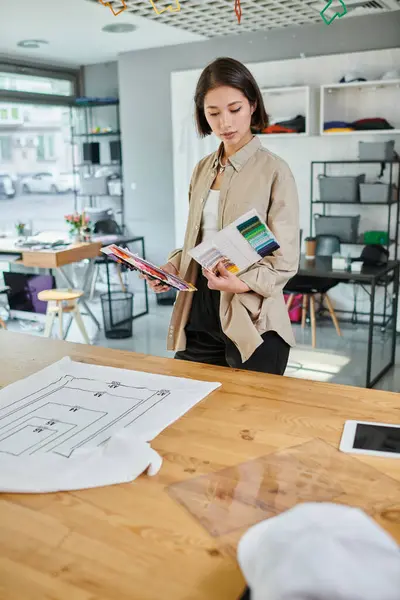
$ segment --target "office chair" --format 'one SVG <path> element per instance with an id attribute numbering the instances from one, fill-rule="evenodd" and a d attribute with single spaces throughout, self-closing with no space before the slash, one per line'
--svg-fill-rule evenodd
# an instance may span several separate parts
<path id="1" fill-rule="evenodd" d="M 301 275 L 297 275 L 290 280 L 284 290 L 289 297 L 287 304 L 289 310 L 295 295 L 299 293 L 303 295 L 301 326 L 304 330 L 308 306 L 310 311 L 310 315 L 312 336 L 312 347 L 316 348 L 316 325 L 315 296 L 320 294 L 320 305 L 322 308 L 325 300 L 330 315 L 338 336 L 342 335 L 337 317 L 331 301 L 329 297 L 328 292 L 339 283 L 339 281 L 321 277 L 309 277 Z M 337 252 L 340 252 L 340 240 L 337 236 L 329 235 L 321 235 L 316 237 L 316 256 L 331 256 Z"/>
<path id="2" fill-rule="evenodd" d="M 95 222 L 93 229 L 93 233 L 99 235 L 122 235 L 122 230 L 116 221 L 110 218 L 109 218 Z M 95 259 L 95 267 L 91 283 L 90 290 L 89 299 L 92 300 L 94 295 L 95 287 L 98 277 L 100 266 L 106 264 L 106 257 L 100 256 Z M 126 293 L 126 287 L 122 278 L 122 271 L 120 263 L 113 263 L 115 266 L 121 287 L 122 291 Z"/>

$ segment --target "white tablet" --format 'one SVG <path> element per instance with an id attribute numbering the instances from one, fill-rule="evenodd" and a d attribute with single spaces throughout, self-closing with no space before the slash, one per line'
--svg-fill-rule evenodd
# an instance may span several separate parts
<path id="1" fill-rule="evenodd" d="M 370 422 L 346 421 L 341 440 L 339 449 L 343 452 L 393 458 L 400 458 L 400 425 Z"/>

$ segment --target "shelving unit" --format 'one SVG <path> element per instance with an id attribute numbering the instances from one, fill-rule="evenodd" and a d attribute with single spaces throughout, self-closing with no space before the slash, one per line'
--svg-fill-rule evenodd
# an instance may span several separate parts
<path id="1" fill-rule="evenodd" d="M 400 134 L 400 114 L 398 108 L 400 104 L 400 78 L 391 80 L 382 80 L 359 82 L 328 84 L 320 86 L 320 135 L 326 136 L 349 135 L 354 136 L 392 134 Z M 337 121 L 350 123 L 366 118 L 385 118 L 394 129 L 376 129 L 336 132 L 324 132 L 324 122 Z"/>
<path id="2" fill-rule="evenodd" d="M 389 252 L 391 248 L 394 248 L 393 257 L 396 261 L 398 258 L 400 210 L 400 159 L 393 161 L 373 161 L 353 160 L 311 161 L 310 188 L 310 235 L 314 235 L 315 230 L 314 221 L 314 205 L 322 206 L 323 210 L 323 215 L 327 216 L 326 211 L 327 204 L 332 206 L 339 205 L 356 206 L 360 209 L 378 205 L 387 210 L 387 226 L 386 230 L 389 241 L 386 247 Z M 389 168 L 389 186 L 395 184 L 397 188 L 395 201 L 383 203 L 372 203 L 333 201 L 322 201 L 314 199 L 314 183 L 315 179 L 314 168 L 317 166 L 323 170 L 323 175 L 327 176 L 327 167 L 330 165 L 387 165 Z M 387 316 L 387 307 L 388 289 L 389 285 L 394 283 L 392 279 L 386 278 L 380 283 L 384 288 L 383 313 L 376 313 L 376 317 L 382 318 L 382 322 L 381 326 L 383 331 L 391 320 Z M 356 311 L 356 302 L 354 299 L 354 304 L 353 311 L 336 309 L 336 312 L 343 313 L 351 313 L 353 322 L 357 322 L 357 314 L 366 315 L 369 313 Z M 392 207 L 394 207 L 395 217 L 395 237 L 391 239 Z M 343 243 L 343 245 L 356 246 L 366 246 L 361 234 L 359 240 L 353 243 Z M 395 178 L 394 167 L 397 171 L 397 178 Z"/>
<path id="3" fill-rule="evenodd" d="M 266 134 L 260 133 L 256 135 L 262 138 L 276 138 L 280 137 L 289 138 L 298 138 L 310 135 L 310 117 L 311 113 L 310 96 L 310 86 L 287 86 L 281 87 L 262 88 L 261 90 L 266 108 L 268 114 L 271 122 L 288 120 L 298 115 L 305 116 L 305 132 L 297 133 L 276 133 Z"/>
<path id="4" fill-rule="evenodd" d="M 103 208 L 112 208 L 118 222 L 123 230 L 125 226 L 124 195 L 122 172 L 122 157 L 119 109 L 119 102 L 95 102 L 89 101 L 84 104 L 77 104 L 71 108 L 70 115 L 73 164 L 74 175 L 79 178 L 80 184 L 75 191 L 75 210 L 82 210 L 85 206 Z M 108 186 L 114 181 L 114 185 L 120 187 L 121 193 L 98 193 L 88 194 L 82 193 L 82 182 L 85 177 L 94 177 L 103 176 L 108 178 Z M 98 164 L 83 160 L 83 143 L 88 142 L 94 142 L 99 140 L 100 148 L 100 160 Z M 111 159 L 110 141 L 116 141 L 119 146 L 118 159 L 114 160 Z M 103 129 L 110 129 L 110 131 L 93 131 L 98 128 Z M 106 198 L 110 200 L 109 204 L 104 203 Z"/>
<path id="5" fill-rule="evenodd" d="M 400 206 L 400 159 L 393 161 L 363 161 L 359 160 L 327 161 L 311 161 L 310 188 L 310 234 L 313 235 L 315 230 L 314 217 L 314 206 L 318 205 L 322 207 L 323 215 L 327 217 L 326 207 L 330 205 L 332 206 L 339 205 L 356 206 L 360 209 L 364 209 L 372 206 L 377 206 L 386 207 L 387 213 L 387 225 L 386 232 L 388 236 L 389 242 L 386 246 L 388 250 L 394 245 L 394 259 L 397 260 L 398 256 L 399 234 Z M 333 201 L 323 201 L 314 199 L 315 166 L 319 166 L 323 171 L 322 175 L 327 176 L 327 167 L 330 165 L 364 165 L 362 164 L 377 165 L 387 165 L 389 168 L 389 186 L 395 185 L 397 189 L 395 198 L 385 203 L 372 203 Z M 395 237 L 391 237 L 392 212 L 395 212 L 394 220 L 395 224 Z M 352 244 L 346 243 L 346 245 L 366 245 L 361 236 L 359 241 Z M 394 169 L 397 169 L 397 177 L 395 177 Z M 394 206 L 394 211 L 391 210 Z"/>

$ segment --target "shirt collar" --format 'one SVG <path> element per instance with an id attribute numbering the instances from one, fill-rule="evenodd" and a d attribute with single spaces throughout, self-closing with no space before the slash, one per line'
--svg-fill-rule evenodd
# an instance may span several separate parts
<path id="1" fill-rule="evenodd" d="M 249 142 L 237 152 L 228 159 L 229 161 L 236 171 L 240 171 L 240 170 L 249 159 L 261 146 L 261 142 L 257 136 L 253 136 L 252 140 Z M 215 153 L 215 156 L 213 164 L 213 169 L 217 168 L 219 158 L 222 154 L 223 150 L 223 144 L 221 143 L 218 149 Z"/>

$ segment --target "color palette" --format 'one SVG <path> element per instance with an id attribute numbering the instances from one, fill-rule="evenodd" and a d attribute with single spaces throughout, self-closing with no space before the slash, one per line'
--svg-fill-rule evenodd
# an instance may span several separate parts
<path id="1" fill-rule="evenodd" d="M 271 254 L 280 247 L 277 241 L 273 235 L 268 229 L 258 216 L 253 216 L 242 223 L 237 225 L 237 228 L 240 233 L 258 254 L 263 258 Z"/>
<path id="2" fill-rule="evenodd" d="M 214 272 L 218 264 L 218 263 L 222 262 L 227 270 L 235 274 L 239 272 L 239 269 L 236 264 L 235 264 L 220 252 L 219 249 L 214 246 L 209 249 L 202 254 L 198 256 L 197 260 L 202 266 L 204 268 L 212 272 Z"/>

